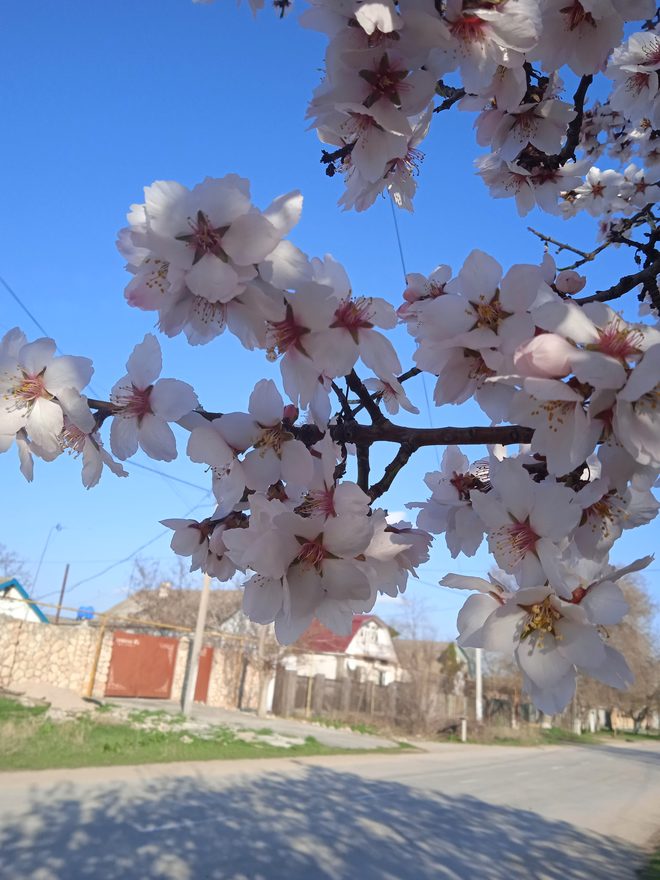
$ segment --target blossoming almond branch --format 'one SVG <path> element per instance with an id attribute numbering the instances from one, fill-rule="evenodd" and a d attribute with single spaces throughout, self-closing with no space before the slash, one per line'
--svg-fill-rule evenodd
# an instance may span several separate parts
<path id="1" fill-rule="evenodd" d="M 575 266 L 559 270 L 547 252 L 540 264 L 515 264 L 505 271 L 493 257 L 476 248 L 458 269 L 441 264 L 428 276 L 410 273 L 400 306 L 354 292 L 344 267 L 330 256 L 309 258 L 287 238 L 300 217 L 302 196 L 290 191 L 261 211 L 252 203 L 248 181 L 236 175 L 207 179 L 191 189 L 167 180 L 146 187 L 144 202 L 132 206 L 118 243 L 132 277 L 124 292 L 129 306 L 153 312 L 159 332 L 202 346 L 227 332 L 280 367 L 281 389 L 265 378 L 252 389 L 245 412 L 213 413 L 202 408 L 191 385 L 162 375 L 161 346 L 153 333 L 136 345 L 107 402 L 85 398 L 93 367 L 87 358 L 58 356 L 52 339 L 27 340 L 17 327 L 0 341 L 0 453 L 16 444 L 22 473 L 32 480 L 35 457 L 49 461 L 67 450 L 82 458 L 83 485 L 96 485 L 105 469 L 126 477 L 122 464 L 140 448 L 155 460 L 170 461 L 177 455 L 176 424 L 187 432 L 186 454 L 210 474 L 216 509 L 204 520 L 167 519 L 174 551 L 191 559 L 191 567 L 224 580 L 243 573 L 245 612 L 257 623 L 272 623 L 281 642 L 294 641 L 315 617 L 336 631 L 350 631 L 352 613 L 370 611 L 380 593 L 396 597 L 428 557 L 434 536 L 443 536 L 452 557 L 474 555 L 485 539 L 500 571 L 489 580 L 448 574 L 441 584 L 474 591 L 458 616 L 459 643 L 507 652 L 517 660 L 529 695 L 545 712 L 559 711 L 572 698 L 577 671 L 622 688 L 632 679 L 624 658 L 608 644 L 608 631 L 627 611 L 618 579 L 649 564 L 650 556 L 614 569 L 608 555 L 623 531 L 650 522 L 659 508 L 652 491 L 660 470 L 660 351 L 657 228 L 660 45 L 654 4 L 641 0 L 451 0 L 441 3 L 424 0 L 314 0 L 301 22 L 329 35 L 324 77 L 308 113 L 325 145 L 324 164 L 342 174 L 347 188 L 339 203 L 362 210 L 387 191 L 399 207 L 412 207 L 423 139 L 444 108 L 476 112 L 477 143 L 490 151 L 477 160 L 478 172 L 495 198 L 513 197 L 521 215 L 535 207 L 568 218 L 584 210 L 599 221 L 601 243 L 590 252 L 540 234 L 547 245 L 576 252 Z M 437 407 L 476 401 L 490 424 L 468 428 L 419 428 L 395 423 L 399 410 L 417 413 L 405 382 L 423 371 L 433 379 Z M 426 498 L 408 503 L 417 523 L 393 518 L 377 503 L 417 449 L 427 445 L 446 445 L 440 469 L 426 474 Z M 632 255 L 637 267 L 601 292 L 583 293 L 588 281 L 574 270 L 615 246 Z M 388 333 L 403 324 L 414 341 L 414 367 L 404 372 Z M 379 479 L 373 480 L 370 452 L 381 441 L 398 447 Z M 633 292 L 641 303 L 638 321 L 627 319 L 607 305 Z M 613 85 L 606 101 L 588 103 L 590 89 L 603 70 Z M 471 463 L 458 445 L 486 444 L 487 455 Z M 571 100 L 564 100 L 560 69 L 579 79 Z M 624 39 L 624 23 L 642 19 L 641 29 Z M 601 156 L 622 170 L 592 165 Z"/>

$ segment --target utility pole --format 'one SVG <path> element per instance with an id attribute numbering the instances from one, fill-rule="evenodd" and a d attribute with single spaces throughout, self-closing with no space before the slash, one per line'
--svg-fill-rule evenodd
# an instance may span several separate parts
<path id="1" fill-rule="evenodd" d="M 475 712 L 475 719 L 477 723 L 481 723 L 483 720 L 483 692 L 482 669 L 482 648 L 475 648 L 475 675 L 476 679 Z"/>
<path id="2" fill-rule="evenodd" d="M 63 604 L 64 595 L 69 572 L 70 565 L 71 564 L 67 563 L 65 569 L 62 583 L 59 597 L 57 611 L 56 610 L 55 624 L 59 623 L 61 611 L 61 608 Z"/>
<path id="3" fill-rule="evenodd" d="M 259 675 L 259 691 L 258 698 L 257 717 L 262 718 L 267 717 L 268 711 L 267 703 L 269 678 L 267 674 L 265 648 L 267 629 L 266 625 L 260 625 L 257 646 L 257 652 Z"/>
<path id="4" fill-rule="evenodd" d="M 205 573 L 201 594 L 195 630 L 192 644 L 190 648 L 186 675 L 182 693 L 181 708 L 183 716 L 189 716 L 191 712 L 197 679 L 199 661 L 207 615 L 210 592 L 211 577 Z"/>

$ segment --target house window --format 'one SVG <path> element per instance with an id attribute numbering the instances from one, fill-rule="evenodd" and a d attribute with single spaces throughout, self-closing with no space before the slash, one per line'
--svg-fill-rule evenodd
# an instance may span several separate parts
<path id="1" fill-rule="evenodd" d="M 368 644 L 377 644 L 379 640 L 378 638 L 379 634 L 378 630 L 374 625 L 369 625 L 365 630 L 365 642 Z"/>

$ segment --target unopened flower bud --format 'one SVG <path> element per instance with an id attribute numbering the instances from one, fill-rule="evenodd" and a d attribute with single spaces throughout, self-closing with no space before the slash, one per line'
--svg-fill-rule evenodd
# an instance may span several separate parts
<path id="1" fill-rule="evenodd" d="M 587 278 L 572 270 L 563 270 L 557 276 L 555 282 L 556 287 L 560 292 L 568 294 L 574 294 L 579 292 L 585 287 Z"/>

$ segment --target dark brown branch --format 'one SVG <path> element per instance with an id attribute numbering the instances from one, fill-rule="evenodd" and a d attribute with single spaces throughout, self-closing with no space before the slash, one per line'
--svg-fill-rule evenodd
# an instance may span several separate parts
<path id="1" fill-rule="evenodd" d="M 381 424 L 368 426 L 356 424 L 331 426 L 331 435 L 337 442 L 340 437 L 346 442 L 358 444 L 360 443 L 391 442 L 402 445 L 408 443 L 417 448 L 428 446 L 463 445 L 477 445 L 500 444 L 505 445 L 530 443 L 533 435 L 533 429 L 521 426 L 469 427 L 416 428 L 396 425 L 385 419 Z"/>
<path id="2" fill-rule="evenodd" d="M 452 445 L 527 444 L 531 442 L 533 429 L 517 425 L 505 426 L 492 426 L 420 428 L 397 425 L 386 419 L 378 409 L 379 420 L 371 425 L 363 425 L 356 422 L 346 422 L 330 426 L 331 437 L 338 443 L 353 443 L 357 445 L 370 445 L 376 442 L 392 442 L 400 445 L 410 444 L 415 448 Z M 314 424 L 304 424 L 291 427 L 292 432 L 309 447 L 323 439 L 324 433 Z M 117 412 L 117 406 L 107 401 L 89 399 L 88 403 L 91 408 L 111 416 Z M 223 414 L 208 412 L 200 408 L 195 411 L 208 420 L 220 418 Z M 652 266 L 632 277 L 638 278 L 637 284 L 644 280 L 638 277 L 650 272 Z M 660 259 L 655 266 L 656 273 L 660 267 Z M 376 405 L 370 397 L 370 404 Z M 636 285 L 631 283 L 629 290 Z"/>
<path id="3" fill-rule="evenodd" d="M 373 501 L 384 494 L 390 487 L 398 474 L 404 467 L 418 447 L 412 443 L 404 442 L 399 448 L 397 453 L 390 463 L 386 466 L 383 477 L 369 488 L 368 493 Z"/>
<path id="4" fill-rule="evenodd" d="M 357 468 L 357 484 L 363 491 L 368 492 L 370 469 L 370 448 L 369 444 L 359 444 L 356 446 Z"/>
<path id="5" fill-rule="evenodd" d="M 347 385 L 358 397 L 361 404 L 367 411 L 373 423 L 377 424 L 384 421 L 385 419 L 377 403 L 371 395 L 357 374 L 354 369 L 346 377 Z"/>
<path id="6" fill-rule="evenodd" d="M 333 381 L 331 384 L 332 389 L 339 400 L 344 417 L 349 419 L 353 419 L 354 415 L 349 402 L 343 390 Z"/>
<path id="7" fill-rule="evenodd" d="M 337 171 L 335 164 L 337 162 L 343 162 L 350 154 L 355 146 L 355 142 L 346 144 L 331 153 L 323 149 L 320 162 L 326 166 L 325 172 L 331 178 Z"/>
<path id="8" fill-rule="evenodd" d="M 403 383 L 408 380 L 408 379 L 420 374 L 422 372 L 418 367 L 414 367 L 403 373 L 397 377 L 398 383 Z"/>
<path id="9" fill-rule="evenodd" d="M 436 86 L 436 93 L 445 99 L 442 103 L 435 107 L 433 111 L 435 113 L 442 112 L 449 109 L 462 98 L 466 95 L 465 89 L 445 85 L 443 81 L 439 80 Z"/>
<path id="10" fill-rule="evenodd" d="M 107 416 L 111 415 L 117 412 L 117 407 L 110 402 L 89 398 L 86 399 L 89 407 L 98 411 Z"/>
<path id="11" fill-rule="evenodd" d="M 418 367 L 414 367 L 403 373 L 398 376 L 397 380 L 402 384 L 409 379 L 423 372 Z M 374 399 L 382 399 L 382 392 L 373 392 L 370 396 Z M 364 408 L 361 403 L 353 412 L 353 416 L 355 416 Z"/>
<path id="12" fill-rule="evenodd" d="M 593 80 L 593 75 L 587 75 L 582 77 L 573 98 L 574 108 L 576 112 L 576 116 L 570 123 L 567 130 L 566 143 L 558 154 L 548 157 L 548 163 L 551 167 L 558 168 L 562 166 L 571 159 L 575 159 L 575 153 L 579 143 L 584 115 L 584 106 L 588 89 Z"/>
<path id="13" fill-rule="evenodd" d="M 653 285 L 657 283 L 657 278 L 660 273 L 660 257 L 657 257 L 649 266 L 636 273 L 622 277 L 618 283 L 607 289 L 602 291 L 598 291 L 593 295 L 573 300 L 579 304 L 584 304 L 597 301 L 602 302 L 610 301 L 619 298 L 641 284 L 648 290 L 650 285 L 652 290 Z"/>

